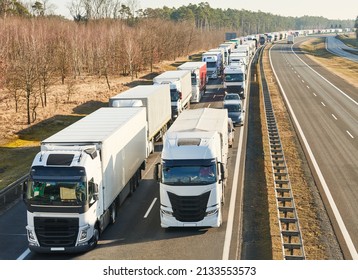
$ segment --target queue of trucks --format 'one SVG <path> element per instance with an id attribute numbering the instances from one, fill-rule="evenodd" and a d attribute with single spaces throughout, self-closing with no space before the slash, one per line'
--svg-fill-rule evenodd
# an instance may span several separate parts
<path id="1" fill-rule="evenodd" d="M 160 162 L 156 166 L 154 176 L 159 181 L 160 191 L 160 215 L 161 227 L 219 227 L 222 223 L 222 208 L 226 186 L 228 148 L 233 142 L 232 130 L 229 138 L 229 130 L 232 125 L 227 109 L 190 109 L 190 103 L 199 103 L 205 92 L 207 83 L 209 78 L 229 77 L 229 69 L 234 69 L 234 62 L 230 67 L 224 68 L 230 64 L 230 57 L 234 52 L 235 42 L 225 42 L 216 49 L 212 49 L 202 54 L 202 61 L 184 63 L 175 70 L 167 71 L 153 78 L 153 85 L 140 85 L 109 98 L 108 107 L 101 108 L 42 141 L 40 151 L 35 157 L 31 166 L 29 178 L 23 185 L 23 195 L 27 210 L 27 236 L 30 250 L 34 252 L 48 253 L 55 252 L 83 252 L 95 247 L 102 233 L 108 225 L 115 222 L 118 209 L 125 199 L 134 192 L 139 185 L 147 159 L 154 150 L 156 142 L 163 141 L 163 148 Z M 227 90 L 238 87 L 244 88 L 245 77 L 232 72 L 231 81 L 225 80 L 224 84 Z M 241 64 L 240 71 L 247 71 Z M 238 81 L 242 84 L 229 84 Z"/>

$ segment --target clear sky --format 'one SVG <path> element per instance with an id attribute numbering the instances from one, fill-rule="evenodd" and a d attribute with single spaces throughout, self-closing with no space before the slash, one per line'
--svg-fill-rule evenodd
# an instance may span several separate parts
<path id="1" fill-rule="evenodd" d="M 130 0 L 133 1 L 137 1 L 138 7 L 144 9 L 149 7 L 152 8 L 156 8 L 165 6 L 172 7 L 179 7 L 183 5 L 188 5 L 189 3 L 198 4 L 201 2 L 208 2 L 211 7 L 225 9 L 230 8 L 239 10 L 244 9 L 256 12 L 259 11 L 271 13 L 276 15 L 300 17 L 305 15 L 312 16 L 321 16 L 330 19 L 355 19 L 358 15 L 358 0 L 337 0 L 335 1 L 325 0 L 247 0 L 167 0 Z M 57 6 L 57 13 L 67 16 L 69 15 L 68 9 L 66 7 L 71 0 L 51 0 L 49 1 Z M 121 0 L 124 4 L 129 0 Z"/>

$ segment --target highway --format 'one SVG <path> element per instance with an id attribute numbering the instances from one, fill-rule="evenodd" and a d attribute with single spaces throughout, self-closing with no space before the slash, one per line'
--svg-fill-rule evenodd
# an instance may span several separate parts
<path id="1" fill-rule="evenodd" d="M 358 62 L 358 52 L 356 49 L 349 47 L 342 42 L 342 41 L 338 39 L 333 36 L 327 36 L 326 39 L 326 49 L 330 52 L 334 54 L 345 58 L 355 62 Z"/>
<path id="2" fill-rule="evenodd" d="M 160 228 L 159 201 L 159 185 L 153 178 L 153 166 L 160 160 L 161 143 L 157 143 L 155 152 L 148 159 L 146 170 L 142 172 L 143 178 L 139 187 L 133 195 L 127 199 L 121 207 L 115 224 L 109 226 L 104 232 L 96 248 L 86 253 L 74 255 L 61 254 L 45 255 L 32 253 L 27 249 L 26 224 L 26 207 L 21 201 L 0 217 L 1 238 L 0 245 L 0 259 L 5 260 L 25 259 L 30 260 L 58 259 L 63 260 L 71 259 L 92 260 L 135 260 L 170 259 L 174 260 L 187 259 L 203 260 L 208 259 L 237 259 L 240 236 L 239 230 L 242 187 L 243 173 L 240 165 L 245 155 L 240 153 L 242 149 L 244 127 L 236 127 L 234 144 L 230 151 L 228 163 L 229 169 L 229 176 L 225 194 L 226 201 L 223 214 L 223 225 L 219 228 L 192 228 L 164 229 Z M 221 83 L 217 80 L 209 83 L 206 93 L 199 104 L 192 104 L 191 108 L 203 107 L 222 108 L 223 91 Z"/>
<path id="3" fill-rule="evenodd" d="M 330 202 L 333 212 L 342 218 L 342 224 L 338 226 L 342 229 L 346 228 L 347 232 L 344 238 L 348 248 L 349 254 L 357 258 L 358 238 L 358 203 L 358 109 L 358 92 L 357 88 L 347 83 L 333 73 L 329 72 L 303 55 L 297 47 L 306 38 L 299 38 L 293 46 L 283 43 L 275 44 L 271 50 L 272 65 L 294 115 L 297 120 L 296 127 L 302 128 L 301 141 L 307 143 L 305 150 L 312 152 L 311 164 L 316 161 L 315 172 L 323 189 L 326 183 L 329 193 L 326 202 L 333 196 Z M 339 219 L 332 224 L 339 224 Z M 337 206 L 337 212 L 333 209 Z"/>

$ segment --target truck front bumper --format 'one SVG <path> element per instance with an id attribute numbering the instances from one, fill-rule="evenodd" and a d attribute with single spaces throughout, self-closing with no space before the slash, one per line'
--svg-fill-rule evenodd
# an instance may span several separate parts
<path id="1" fill-rule="evenodd" d="M 183 222 L 179 221 L 173 216 L 166 214 L 161 211 L 160 215 L 161 219 L 161 227 L 163 228 L 176 227 L 220 227 L 221 223 L 221 209 L 217 209 L 213 214 L 207 215 L 202 220 L 194 222 Z"/>

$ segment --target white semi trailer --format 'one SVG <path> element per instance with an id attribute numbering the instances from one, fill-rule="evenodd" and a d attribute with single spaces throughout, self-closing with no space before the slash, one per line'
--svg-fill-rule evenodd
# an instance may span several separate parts
<path id="1" fill-rule="evenodd" d="M 178 66 L 178 70 L 187 70 L 191 72 L 192 95 L 190 102 L 192 103 L 196 103 L 200 102 L 202 96 L 205 94 L 207 81 L 207 70 L 206 63 L 204 62 L 192 62 L 190 61 Z"/>
<path id="2" fill-rule="evenodd" d="M 161 85 L 140 85 L 123 92 L 114 96 L 109 99 L 109 106 L 114 107 L 145 107 L 148 127 L 147 137 L 148 141 L 148 155 L 154 151 L 154 144 L 161 139 L 171 122 L 172 113 L 171 108 L 170 88 L 169 84 L 165 84 Z"/>
<path id="3" fill-rule="evenodd" d="M 45 253 L 54 252 L 79 252 L 86 251 L 96 246 L 101 234 L 108 224 L 115 222 L 117 209 L 127 196 L 138 186 L 141 175 L 141 170 L 145 169 L 147 136 L 146 117 L 145 108 L 101 108 L 43 141 L 41 145 L 41 150 L 35 157 L 31 166 L 29 180 L 24 185 L 24 200 L 27 207 L 27 234 L 30 251 Z"/>

